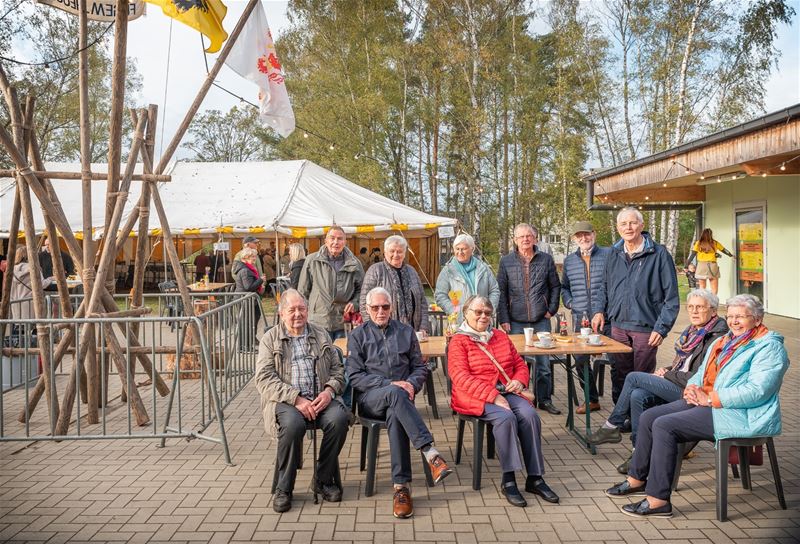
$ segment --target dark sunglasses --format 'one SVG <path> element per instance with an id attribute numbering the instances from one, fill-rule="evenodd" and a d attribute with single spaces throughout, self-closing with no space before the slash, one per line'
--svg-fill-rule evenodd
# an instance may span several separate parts
<path id="1" fill-rule="evenodd" d="M 370 305 L 369 307 L 372 311 L 376 311 L 380 310 L 389 311 L 392 305 L 388 304 L 384 304 L 382 305 Z"/>

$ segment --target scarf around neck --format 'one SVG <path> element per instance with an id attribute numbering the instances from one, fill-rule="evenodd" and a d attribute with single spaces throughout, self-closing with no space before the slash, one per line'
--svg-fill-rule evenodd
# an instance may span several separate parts
<path id="1" fill-rule="evenodd" d="M 485 332 L 480 332 L 471 327 L 465 320 L 460 326 L 457 333 L 466 335 L 476 341 L 481 343 L 488 344 L 493 335 L 493 331 L 490 325 Z"/>
<path id="2" fill-rule="evenodd" d="M 678 368 L 697 347 L 703 340 L 706 334 L 713 330 L 719 320 L 719 316 L 715 315 L 712 319 L 697 329 L 691 325 L 686 328 L 675 342 L 675 347 L 676 357 L 672 368 Z"/>
<path id="3" fill-rule="evenodd" d="M 475 278 L 477 265 L 477 260 L 473 255 L 466 264 L 462 264 L 461 262 L 454 258 L 454 263 L 456 268 L 465 281 L 469 290 L 469 295 L 477 294 Z"/>
<path id="4" fill-rule="evenodd" d="M 392 299 L 392 317 L 410 326 L 415 330 L 419 330 L 420 324 L 414 322 L 416 313 L 416 307 L 419 302 L 417 298 L 408 265 L 404 264 L 398 269 L 394 267 L 384 260 L 382 264 L 386 269 L 386 275 L 390 283 L 389 289 Z"/>

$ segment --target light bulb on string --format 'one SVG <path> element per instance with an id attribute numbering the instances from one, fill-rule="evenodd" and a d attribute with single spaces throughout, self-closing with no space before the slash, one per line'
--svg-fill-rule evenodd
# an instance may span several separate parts
<path id="1" fill-rule="evenodd" d="M 705 180 L 705 175 L 703 174 L 700 175 L 700 180 Z"/>
<path id="2" fill-rule="evenodd" d="M 786 169 L 785 162 L 781 164 L 780 169 L 781 171 L 785 171 Z"/>
<path id="3" fill-rule="evenodd" d="M 717 183 L 721 183 L 722 181 L 721 177 L 719 176 L 718 175 L 717 182 Z"/>
<path id="4" fill-rule="evenodd" d="M 763 172 L 762 172 L 761 176 L 762 178 L 766 178 L 767 176 L 767 172 L 765 171 Z"/>

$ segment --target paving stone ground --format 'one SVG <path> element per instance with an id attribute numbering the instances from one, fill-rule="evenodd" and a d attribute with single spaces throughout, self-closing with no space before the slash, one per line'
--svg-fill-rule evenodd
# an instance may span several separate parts
<path id="1" fill-rule="evenodd" d="M 310 443 L 306 453 L 306 468 L 299 472 L 292 511 L 279 515 L 272 511 L 270 488 L 273 474 L 275 443 L 264 433 L 257 394 L 251 383 L 226 410 L 226 429 L 235 466 L 226 466 L 220 446 L 200 440 L 170 440 L 162 449 L 152 440 L 133 440 L 41 442 L 0 442 L 0 542 L 293 542 L 455 542 L 464 544 L 483 542 L 548 542 L 703 543 L 800 542 L 800 392 L 800 369 L 796 368 L 800 345 L 800 321 L 768 315 L 766 324 L 784 334 L 792 363 L 781 392 L 783 433 L 776 441 L 781 473 L 789 510 L 779 509 L 769 466 L 752 467 L 752 493 L 731 480 L 729 487 L 728 523 L 715 520 L 713 445 L 702 443 L 695 458 L 684 462 L 680 490 L 672 496 L 676 515 L 671 519 L 637 520 L 619 512 L 621 502 L 607 498 L 602 490 L 621 480 L 614 467 L 626 457 L 629 443 L 601 446 L 596 457 L 589 454 L 564 428 L 565 417 L 543 413 L 543 443 L 548 482 L 561 497 L 561 505 L 546 504 L 529 494 L 527 509 L 511 507 L 500 494 L 498 460 L 486 460 L 482 490 L 471 490 L 471 429 L 466 434 L 467 450 L 455 474 L 434 489 L 425 488 L 421 467 L 415 465 L 414 518 L 396 521 L 391 514 L 391 486 L 387 439 L 382 438 L 377 475 L 377 495 L 364 497 L 364 475 L 358 467 L 360 428 L 353 428 L 341 456 L 345 499 L 339 504 L 313 504 L 310 488 Z M 450 414 L 441 370 L 436 372 L 441 419 L 435 420 L 421 398 L 418 403 L 436 439 L 436 445 L 452 464 L 455 455 L 456 421 Z M 555 403 L 563 409 L 567 403 L 564 371 L 557 369 Z M 674 333 L 659 351 L 660 367 L 670 361 Z M 599 424 L 611 408 L 608 377 L 606 397 L 601 399 L 604 410 L 592 420 Z M 675 329 L 686 326 L 683 313 Z"/>

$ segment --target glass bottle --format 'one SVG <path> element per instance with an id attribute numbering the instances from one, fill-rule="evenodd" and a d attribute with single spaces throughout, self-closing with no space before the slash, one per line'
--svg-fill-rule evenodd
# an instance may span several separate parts
<path id="1" fill-rule="evenodd" d="M 566 316 L 565 312 L 558 314 L 559 320 L 559 334 L 562 336 L 568 336 L 568 330 Z"/>

